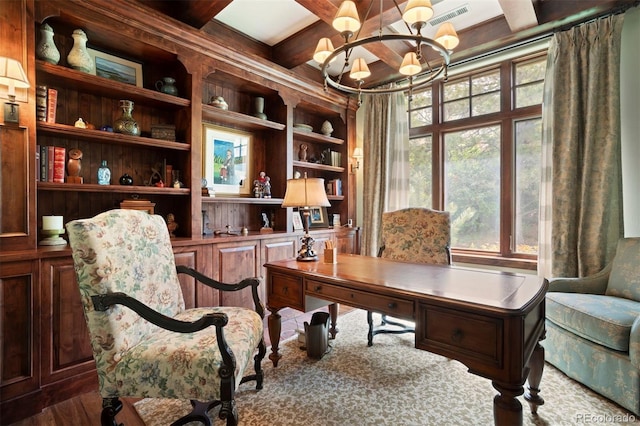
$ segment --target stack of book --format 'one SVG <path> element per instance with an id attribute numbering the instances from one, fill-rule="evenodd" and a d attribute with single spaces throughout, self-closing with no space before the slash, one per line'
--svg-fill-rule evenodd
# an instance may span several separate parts
<path id="1" fill-rule="evenodd" d="M 48 87 L 43 85 L 36 85 L 36 116 L 38 121 L 50 123 L 55 123 L 56 121 L 57 99 L 58 93 L 57 89 Z"/>
<path id="2" fill-rule="evenodd" d="M 326 191 L 328 195 L 334 195 L 341 196 L 343 195 L 342 188 L 342 184 L 341 179 L 333 179 L 326 182 Z"/>
<path id="3" fill-rule="evenodd" d="M 322 152 L 322 162 L 323 164 L 333 166 L 340 167 L 342 162 L 341 159 L 341 153 L 337 151 L 334 151 L 330 149 L 327 149 Z"/>
<path id="4" fill-rule="evenodd" d="M 36 150 L 36 162 L 37 180 L 45 182 L 65 183 L 65 171 L 66 151 L 66 147 L 46 146 L 37 145 Z"/>

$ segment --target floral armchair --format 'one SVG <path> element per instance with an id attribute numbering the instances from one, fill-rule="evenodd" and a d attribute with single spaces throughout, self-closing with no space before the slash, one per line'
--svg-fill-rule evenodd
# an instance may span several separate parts
<path id="1" fill-rule="evenodd" d="M 550 280 L 550 285 L 546 298 L 546 320 L 547 338 L 541 342 L 545 349 L 545 359 L 569 376 L 624 407 L 635 414 L 640 416 L 640 238 L 623 238 L 619 240 L 614 260 L 598 273 L 584 278 L 557 278 Z"/>
<path id="2" fill-rule="evenodd" d="M 238 417 L 234 396 L 239 383 L 255 379 L 257 389 L 262 389 L 263 375 L 261 363 L 266 351 L 263 335 L 263 307 L 258 297 L 259 279 L 251 278 L 232 285 L 220 283 L 184 266 L 176 267 L 168 230 L 162 217 L 135 210 L 116 210 L 102 213 L 90 219 L 75 220 L 66 225 L 99 381 L 99 390 L 103 400 L 101 425 L 116 425 L 115 416 L 123 408 L 119 397 L 141 397 L 190 399 L 195 411 L 173 424 L 182 424 L 195 420 L 211 424 L 205 412 L 220 404 L 219 418 L 226 419 L 227 425 L 237 425 Z M 255 310 L 237 307 L 214 307 L 186 309 L 177 273 L 186 273 L 206 285 L 225 291 L 235 291 L 248 287 L 252 288 Z M 253 357 L 255 374 L 245 376 L 245 371 Z"/>
<path id="3" fill-rule="evenodd" d="M 433 210 L 425 208 L 407 208 L 395 211 L 383 213 L 381 228 L 382 245 L 378 253 L 379 257 L 408 262 L 451 265 L 450 237 L 450 212 Z M 368 310 L 367 317 L 369 327 L 368 338 L 368 345 L 372 347 L 374 335 L 382 333 L 400 334 L 410 332 L 415 332 L 414 326 L 408 325 L 389 319 L 386 315 L 382 315 L 381 324 L 374 328 L 372 312 Z M 389 324 L 394 327 L 384 327 Z"/>

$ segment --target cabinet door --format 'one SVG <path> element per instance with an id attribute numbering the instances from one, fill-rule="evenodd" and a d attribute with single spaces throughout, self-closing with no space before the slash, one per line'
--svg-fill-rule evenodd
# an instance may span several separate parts
<path id="1" fill-rule="evenodd" d="M 0 368 L 0 397 L 4 401 L 37 389 L 39 382 L 39 373 L 37 369 L 39 362 L 39 344 L 36 340 L 39 334 L 40 302 L 38 292 L 38 273 L 36 261 L 24 261 L 20 262 L 2 263 L 0 267 L 0 345 L 2 346 Z"/>
<path id="2" fill-rule="evenodd" d="M 219 294 L 218 290 L 212 288 L 185 274 L 180 274 L 179 277 L 186 308 L 198 307 L 219 306 Z M 200 245 L 193 247 L 180 247 L 174 248 L 175 259 L 176 265 L 182 265 L 187 266 L 209 277 L 212 277 L 212 272 L 211 263 L 207 260 L 211 258 L 211 247 Z"/>
<path id="3" fill-rule="evenodd" d="M 42 262 L 42 316 L 42 380 L 43 384 L 69 377 L 95 368 L 88 330 L 86 323 L 75 273 L 71 257 L 48 259 Z"/>
<path id="4" fill-rule="evenodd" d="M 250 240 L 248 241 L 228 242 L 224 243 L 214 244 L 212 253 L 213 263 L 214 278 L 224 283 L 236 283 L 245 278 L 254 277 L 259 277 L 261 274 L 260 249 L 260 240 Z M 220 306 L 242 306 L 250 308 L 254 307 L 251 291 L 248 288 L 237 292 L 232 292 L 220 293 Z M 264 285 L 260 285 L 259 294 L 261 300 L 264 300 Z"/>
<path id="5" fill-rule="evenodd" d="M 288 237 L 286 238 L 282 238 L 263 240 L 262 243 L 262 258 L 260 267 L 261 275 L 264 281 L 266 277 L 266 269 L 261 265 L 273 261 L 296 258 L 297 254 L 297 249 L 296 245 L 297 237 Z M 267 300 L 263 298 L 262 301 L 266 306 Z M 264 297 L 266 297 L 266 293 L 265 291 Z"/>

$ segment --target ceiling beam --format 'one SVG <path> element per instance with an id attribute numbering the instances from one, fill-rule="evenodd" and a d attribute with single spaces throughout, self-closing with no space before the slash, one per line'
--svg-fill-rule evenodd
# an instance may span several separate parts
<path id="1" fill-rule="evenodd" d="M 195 28 L 200 29 L 232 2 L 232 0 L 218 0 L 214 1 L 206 0 L 175 0 L 171 1 L 161 0 L 138 0 L 139 2 L 148 6 L 164 14 L 187 24 Z"/>
<path id="2" fill-rule="evenodd" d="M 531 0 L 498 0 L 507 21 L 512 32 L 516 32 L 539 25 L 533 4 Z"/>

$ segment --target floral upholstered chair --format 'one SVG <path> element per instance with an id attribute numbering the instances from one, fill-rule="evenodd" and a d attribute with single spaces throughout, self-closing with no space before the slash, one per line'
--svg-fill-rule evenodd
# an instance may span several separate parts
<path id="1" fill-rule="evenodd" d="M 407 208 L 395 211 L 383 213 L 381 228 L 382 245 L 378 253 L 379 257 L 405 262 L 447 265 L 451 265 L 450 238 L 450 212 L 433 210 L 425 208 Z M 372 312 L 368 311 L 367 318 L 369 327 L 368 340 L 369 347 L 373 344 L 373 336 L 382 333 L 401 334 L 399 333 L 415 332 L 415 327 L 388 319 L 387 315 L 382 315 L 381 325 L 374 327 Z M 384 327 L 390 325 L 394 327 Z"/>
<path id="2" fill-rule="evenodd" d="M 99 390 L 103 400 L 101 425 L 116 425 L 115 417 L 122 407 L 119 397 L 141 397 L 187 399 L 192 401 L 195 411 L 173 424 L 197 420 L 210 424 L 205 412 L 220 404 L 219 417 L 229 425 L 237 424 L 238 419 L 234 396 L 239 383 L 255 379 L 257 390 L 262 388 L 263 374 L 260 364 L 266 352 L 263 334 L 264 309 L 258 297 L 259 280 L 255 278 L 246 279 L 237 284 L 223 284 L 207 278 L 189 267 L 176 266 L 167 227 L 162 217 L 135 210 L 115 210 L 100 213 L 95 218 L 71 221 L 66 225 L 99 380 Z M 251 287 L 256 310 L 237 307 L 214 307 L 186 309 L 177 273 L 186 273 L 206 285 L 225 291 L 233 291 Z M 255 374 L 245 375 L 252 360 Z"/>
<path id="3" fill-rule="evenodd" d="M 541 342 L 545 350 L 545 359 L 567 375 L 624 407 L 636 415 L 640 415 L 640 238 L 621 238 L 618 243 L 614 259 L 599 273 L 584 278 L 556 278 L 549 280 L 549 288 L 546 298 L 546 339 Z"/>

